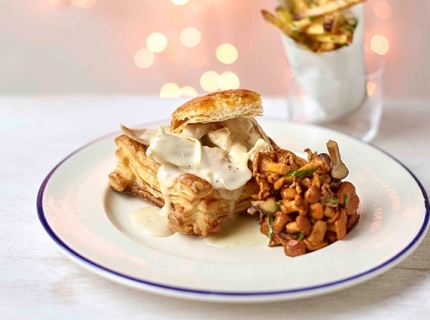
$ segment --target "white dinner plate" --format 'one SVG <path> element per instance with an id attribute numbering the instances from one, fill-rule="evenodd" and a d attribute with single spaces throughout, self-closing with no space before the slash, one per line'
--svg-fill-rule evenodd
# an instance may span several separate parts
<path id="1" fill-rule="evenodd" d="M 359 211 L 361 218 L 359 222 L 346 238 L 318 251 L 294 258 L 285 256 L 282 247 L 270 248 L 265 244 L 252 247 L 226 249 L 207 244 L 197 236 L 187 236 L 179 234 L 164 238 L 152 238 L 141 235 L 130 222 L 130 212 L 146 205 L 143 201 L 113 192 L 108 185 L 108 175 L 116 166 L 114 135 L 102 138 L 83 147 L 66 158 L 49 173 L 40 188 L 37 201 L 38 215 L 45 230 L 58 246 L 69 258 L 97 274 L 117 282 L 150 292 L 188 299 L 229 302 L 271 301 L 302 298 L 339 290 L 362 282 L 378 275 L 392 267 L 404 259 L 414 250 L 424 237 L 429 225 L 429 202 L 423 187 L 414 175 L 398 161 L 375 147 L 338 132 L 315 126 L 261 119 L 260 123 L 269 136 L 282 147 L 299 153 L 309 147 L 313 151 L 326 152 L 325 144 L 330 139 L 338 142 L 343 160 L 351 171 L 347 179 L 354 184 L 361 199 Z"/>

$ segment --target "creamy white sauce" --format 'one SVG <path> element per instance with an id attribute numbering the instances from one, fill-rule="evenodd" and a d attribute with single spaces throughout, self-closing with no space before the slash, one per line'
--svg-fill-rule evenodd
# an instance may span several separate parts
<path id="1" fill-rule="evenodd" d="M 187 137 L 191 138 L 200 139 L 210 131 L 219 126 L 219 125 L 214 123 L 210 123 L 202 124 L 204 123 L 201 123 L 197 124 L 189 124 L 185 127 L 180 135 L 182 137 L 187 138 Z"/>
<path id="2" fill-rule="evenodd" d="M 160 215 L 164 216 L 167 222 L 167 216 L 172 210 L 169 188 L 173 186 L 177 178 L 182 172 L 175 166 L 169 164 L 165 164 L 160 166 L 157 172 L 157 177 L 160 186 L 160 190 L 163 195 L 165 205 L 163 207 L 160 212 Z"/>
<path id="3" fill-rule="evenodd" d="M 222 228 L 221 232 L 209 235 L 201 240 L 210 245 L 222 248 L 243 248 L 256 246 L 264 244 L 267 244 L 267 238 L 260 232 L 259 228 L 258 219 L 255 217 L 247 215 L 241 215 L 232 219 L 223 221 L 221 226 Z"/>
<path id="4" fill-rule="evenodd" d="M 164 127 L 159 127 L 157 131 L 151 130 L 132 130 L 124 127 L 123 130 L 126 135 L 135 140 L 149 146 L 146 153 L 148 157 L 160 164 L 157 176 L 160 186 L 160 190 L 164 197 L 165 205 L 156 215 L 152 209 L 142 209 L 143 214 L 138 210 L 131 215 L 137 221 L 144 221 L 138 223 L 144 234 L 159 237 L 162 232 L 148 230 L 156 230 L 156 225 L 168 225 L 167 216 L 172 209 L 169 191 L 179 176 L 184 173 L 193 174 L 209 182 L 221 195 L 225 199 L 229 201 L 228 219 L 232 217 L 235 209 L 236 201 L 240 196 L 243 187 L 252 176 L 252 172 L 249 166 L 256 153 L 262 151 L 268 151 L 270 147 L 262 138 L 250 119 L 239 118 L 218 123 L 200 124 L 189 124 L 180 135 L 169 134 Z M 225 223 L 225 229 L 229 230 L 228 223 Z M 254 222 L 257 227 L 256 233 L 258 234 L 258 223 Z"/>
<path id="5" fill-rule="evenodd" d="M 174 230 L 170 226 L 167 221 L 166 217 L 161 213 L 161 209 L 157 207 L 152 206 L 141 208 L 136 210 L 131 213 L 131 220 L 135 228 L 141 233 L 148 236 L 155 237 L 167 237 L 173 234 Z"/>
<path id="6" fill-rule="evenodd" d="M 150 140 L 157 135 L 157 130 L 144 128 L 142 129 L 132 129 L 128 128 L 123 125 L 121 125 L 121 129 L 125 135 L 126 135 L 131 139 L 142 144 L 147 146 L 150 144 Z M 163 125 L 165 126 L 161 126 L 167 133 L 169 130 L 169 126 L 167 125 Z"/>
<path id="7" fill-rule="evenodd" d="M 264 140 L 260 139 L 249 149 L 242 140 L 231 135 L 229 129 L 225 127 L 208 132 L 208 138 L 216 145 L 213 147 L 203 146 L 200 140 L 192 137 L 183 137 L 165 133 L 162 128 L 159 128 L 158 135 L 152 138 L 147 153 L 148 157 L 154 160 L 162 166 L 170 165 L 175 166 L 179 169 L 178 173 L 190 173 L 208 181 L 216 189 L 236 190 L 244 186 L 248 180 L 252 177 L 252 171 L 248 168 L 248 163 L 257 152 L 267 150 L 268 146 Z"/>
<path id="8" fill-rule="evenodd" d="M 229 219 L 234 217 L 234 210 L 236 206 L 236 200 L 239 198 L 242 191 L 243 187 L 232 191 L 224 189 L 218 189 L 218 191 L 223 199 L 228 200 L 229 204 L 229 210 L 227 214 L 227 218 Z"/>

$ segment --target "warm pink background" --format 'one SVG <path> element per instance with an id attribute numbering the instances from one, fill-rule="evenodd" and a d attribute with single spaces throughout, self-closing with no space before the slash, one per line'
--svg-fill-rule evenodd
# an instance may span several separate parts
<path id="1" fill-rule="evenodd" d="M 168 0 L 98 0 L 94 7 L 88 9 L 76 8 L 67 0 L 15 0 L 0 0 L 0 94 L 66 94 L 83 93 L 106 94 L 158 94 L 162 85 L 167 82 L 174 82 L 182 86 L 189 85 L 204 93 L 199 84 L 200 75 L 207 70 L 213 70 L 219 73 L 229 70 L 235 72 L 240 78 L 241 86 L 259 91 L 266 95 L 280 95 L 286 92 L 289 73 L 278 30 L 266 24 L 259 13 L 262 8 L 273 12 L 275 0 L 192 0 L 184 6 L 176 6 Z M 376 17 L 373 10 L 375 3 L 382 0 L 368 0 L 366 4 L 366 43 L 375 34 L 382 34 L 390 41 L 390 49 L 384 57 L 387 64 L 385 78 L 387 99 L 401 98 L 430 99 L 430 44 L 428 40 L 430 29 L 430 0 L 387 0 L 392 9 L 391 19 L 383 20 Z M 191 26 L 198 28 L 202 34 L 202 41 L 198 46 L 187 50 L 188 55 L 182 63 L 174 64 L 166 59 L 166 51 L 156 55 L 155 63 L 149 69 L 140 69 L 135 66 L 133 56 L 138 49 L 144 47 L 146 36 L 155 31 L 164 32 L 168 30 L 175 38 L 175 32 Z M 224 65 L 217 60 L 214 54 L 215 48 L 222 42 L 230 42 L 238 48 L 239 58 L 233 65 Z M 207 12 L 200 14 L 194 12 L 196 7 L 207 6 Z"/>

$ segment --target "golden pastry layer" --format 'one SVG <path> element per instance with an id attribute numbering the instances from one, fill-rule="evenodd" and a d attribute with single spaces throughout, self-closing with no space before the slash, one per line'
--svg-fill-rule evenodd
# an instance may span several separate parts
<path id="1" fill-rule="evenodd" d="M 110 185 L 118 192 L 136 196 L 154 205 L 168 209 L 167 219 L 173 229 L 184 234 L 198 234 L 204 236 L 220 231 L 220 221 L 247 211 L 250 206 L 251 195 L 258 192 L 259 187 L 252 176 L 251 165 L 252 159 L 257 152 L 272 150 L 271 142 L 252 116 L 261 115 L 263 111 L 259 94 L 248 90 L 228 90 L 196 98 L 178 108 L 172 115 L 171 132 L 166 132 L 160 127 L 158 132 L 144 129 L 130 129 L 122 127 L 124 134 L 116 138 L 117 167 L 109 176 Z"/>
<path id="2" fill-rule="evenodd" d="M 184 234 L 199 234 L 206 236 L 211 233 L 220 231 L 220 222 L 223 220 L 246 211 L 250 206 L 250 196 L 260 190 L 254 179 L 250 179 L 245 185 L 241 191 L 239 198 L 233 201 L 226 199 L 207 181 L 192 174 L 185 173 L 179 176 L 168 192 L 172 203 L 172 210 L 168 215 L 169 222 L 173 229 Z M 109 176 L 109 182 L 112 188 L 118 192 L 138 197 L 147 202 L 162 208 L 165 203 L 157 176 L 159 164 L 146 156 L 147 147 L 131 139 L 125 135 L 116 137 L 115 142 L 118 147 L 115 154 L 118 160 L 116 169 Z"/>
<path id="3" fill-rule="evenodd" d="M 261 116 L 263 112 L 261 101 L 260 94 L 249 90 L 241 89 L 236 90 L 229 90 L 218 92 L 195 98 L 186 103 L 180 107 L 172 114 L 171 129 L 172 133 L 181 133 L 187 124 L 220 122 L 239 117 L 246 118 L 251 118 L 257 116 Z"/>
<path id="4" fill-rule="evenodd" d="M 146 151 L 148 147 L 135 141 L 124 135 L 120 135 L 115 140 L 117 147 L 115 154 L 118 161 L 115 170 L 109 174 L 109 182 L 112 188 L 116 191 L 138 197 L 148 202 L 161 208 L 164 204 L 163 196 L 161 193 L 157 175 L 159 164 L 150 159 L 146 155 Z"/>

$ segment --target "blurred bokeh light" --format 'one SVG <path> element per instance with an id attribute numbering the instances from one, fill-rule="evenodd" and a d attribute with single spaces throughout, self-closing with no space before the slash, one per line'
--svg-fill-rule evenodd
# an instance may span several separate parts
<path id="1" fill-rule="evenodd" d="M 146 40 L 146 44 L 148 49 L 156 53 L 157 53 L 161 52 L 165 50 L 168 44 L 168 42 L 167 37 L 163 34 L 159 32 L 154 32 L 149 35 Z"/>
<path id="2" fill-rule="evenodd" d="M 369 81 L 368 80 L 366 87 L 368 96 L 373 96 L 375 92 L 375 90 L 377 86 L 375 82 Z"/>
<path id="3" fill-rule="evenodd" d="M 213 92 L 219 89 L 219 82 L 220 77 L 218 73 L 214 71 L 205 71 L 207 72 L 203 73 L 200 79 L 200 84 L 203 90 L 207 92 Z"/>
<path id="4" fill-rule="evenodd" d="M 258 91 L 266 95 L 286 95 L 291 73 L 281 41 L 281 32 L 263 20 L 261 10 L 275 11 L 277 1 L 261 0 L 252 1 L 242 0 L 168 0 L 164 1 L 154 0 L 137 1 L 131 0 L 32 0 L 12 1 L 0 0 L 0 37 L 4 50 L 0 50 L 0 94 L 152 94 L 170 96 L 194 94 L 192 88 L 199 94 L 225 88 L 241 87 Z M 430 23 L 428 16 L 430 1 L 420 1 L 419 5 L 410 1 L 398 0 L 366 0 L 365 5 L 365 49 L 383 56 L 386 65 L 385 80 L 385 95 L 424 97 L 430 97 L 426 82 L 430 69 L 427 56 L 430 49 L 430 42 L 426 41 Z M 176 84 L 175 89 L 171 85 L 162 90 L 167 83 Z"/>
<path id="5" fill-rule="evenodd" d="M 181 88 L 180 89 L 180 96 L 185 97 L 194 97 L 198 95 L 197 90 L 190 86 L 185 86 Z"/>
<path id="6" fill-rule="evenodd" d="M 392 12 L 391 6 L 390 5 L 387 1 L 383 0 L 379 0 L 381 1 L 377 1 L 374 5 L 374 11 L 377 17 L 383 20 L 386 20 L 390 19 Z"/>
<path id="7" fill-rule="evenodd" d="M 151 66 L 153 64 L 154 60 L 154 53 L 148 49 L 146 48 L 142 48 L 137 51 L 134 57 L 134 60 L 137 67 L 142 68 L 147 68 Z"/>
<path id="8" fill-rule="evenodd" d="M 180 89 L 178 85 L 174 83 L 167 83 L 163 85 L 160 91 L 160 97 L 165 98 L 176 98 L 180 97 Z"/>
<path id="9" fill-rule="evenodd" d="M 183 45 L 187 47 L 194 47 L 199 44 L 200 40 L 201 40 L 201 36 L 200 32 L 196 28 L 190 27 L 183 30 L 180 35 L 180 40 Z"/>
<path id="10" fill-rule="evenodd" d="M 173 4 L 179 5 L 183 5 L 188 3 L 190 1 L 188 0 L 171 0 Z"/>
<path id="11" fill-rule="evenodd" d="M 222 43 L 224 44 L 219 45 L 216 50 L 216 56 L 219 61 L 225 64 L 231 64 L 233 63 L 237 60 L 238 56 L 238 51 L 234 45 L 227 43 Z"/>
<path id="12" fill-rule="evenodd" d="M 236 89 L 240 88 L 240 83 L 239 78 L 235 73 L 230 71 L 227 71 L 220 74 L 219 79 L 219 88 L 222 90 Z"/>
<path id="13" fill-rule="evenodd" d="M 370 44 L 371 49 L 376 53 L 380 55 L 386 55 L 389 49 L 389 42 L 386 37 L 385 37 L 381 35 L 376 35 L 372 37 Z"/>

